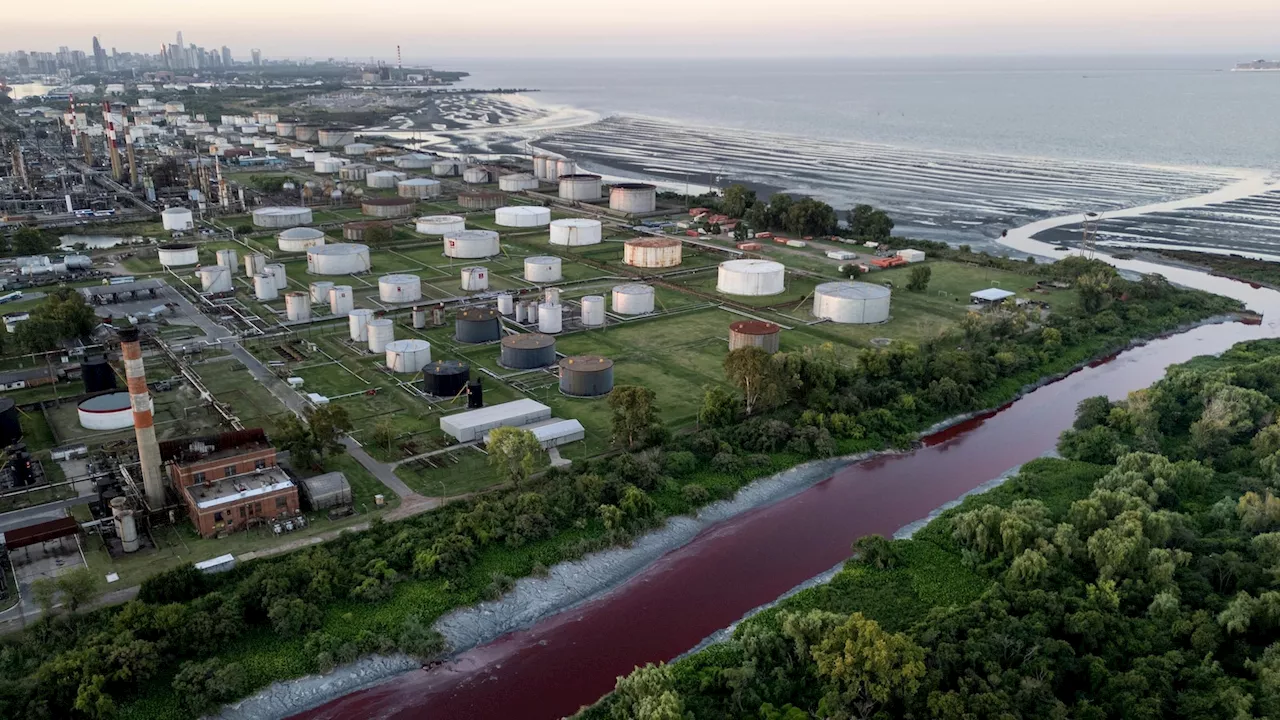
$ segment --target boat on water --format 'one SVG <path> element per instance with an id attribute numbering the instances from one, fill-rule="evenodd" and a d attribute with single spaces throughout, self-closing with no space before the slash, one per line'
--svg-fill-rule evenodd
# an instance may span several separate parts
<path id="1" fill-rule="evenodd" d="M 1242 72 L 1280 72 L 1280 61 L 1271 61 L 1259 59 L 1255 61 L 1240 63 L 1235 66 L 1231 71 Z"/>

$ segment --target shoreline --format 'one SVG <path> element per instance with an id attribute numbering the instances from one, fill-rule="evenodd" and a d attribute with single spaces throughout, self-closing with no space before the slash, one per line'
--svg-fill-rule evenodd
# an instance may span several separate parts
<path id="1" fill-rule="evenodd" d="M 847 468 L 874 458 L 911 452 L 889 449 L 809 461 L 746 484 L 732 498 L 707 505 L 695 515 L 669 517 L 664 525 L 641 536 L 631 546 L 610 548 L 551 568 L 547 576 L 520 578 L 511 592 L 496 601 L 488 601 L 455 610 L 437 619 L 433 626 L 445 636 L 450 648 L 443 663 L 479 646 L 608 596 L 670 553 L 690 544 L 704 531 L 740 515 L 796 496 Z M 281 720 L 315 708 L 352 693 L 388 682 L 393 678 L 422 669 L 421 662 L 403 655 L 383 656 L 375 655 L 338 667 L 328 673 L 277 682 L 209 717 L 219 720 Z M 1102 360 L 1160 339 L 1188 332 L 1202 326 L 1241 321 L 1240 313 L 1213 316 L 1179 326 L 1155 337 L 1131 340 L 1122 347 L 1079 362 L 1068 369 L 1024 385 L 1012 398 L 997 407 L 965 413 L 943 420 L 918 433 L 919 441 L 980 417 L 994 414 L 1028 394 Z M 965 493 L 899 530 L 916 529 L 968 496 L 991 487 L 1016 473 L 1017 467 Z M 742 620 L 802 590 L 830 579 L 844 563 L 810 579 L 773 601 L 750 611 Z M 690 653 L 735 627 L 736 623 L 713 634 L 680 656 Z"/>

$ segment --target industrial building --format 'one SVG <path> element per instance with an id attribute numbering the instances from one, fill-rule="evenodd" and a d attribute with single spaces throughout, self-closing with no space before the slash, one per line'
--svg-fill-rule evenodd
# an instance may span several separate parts
<path id="1" fill-rule="evenodd" d="M 815 317 L 829 320 L 836 323 L 855 324 L 880 323 L 889 320 L 891 290 L 881 285 L 862 282 L 830 282 L 821 284 L 815 288 L 812 313 Z"/>
<path id="2" fill-rule="evenodd" d="M 126 302 L 158 297 L 158 292 L 164 285 L 163 281 L 153 278 L 138 281 L 81 288 L 79 291 L 89 304 L 96 305 L 102 305 Z"/>
<path id="3" fill-rule="evenodd" d="M 440 427 L 443 432 L 453 437 L 460 442 L 468 442 L 481 439 L 487 431 L 500 427 L 519 427 L 551 418 L 551 408 L 529 398 L 445 416 L 440 418 Z"/>
<path id="4" fill-rule="evenodd" d="M 302 498 L 306 506 L 313 511 L 325 510 L 350 506 L 353 502 L 352 490 L 343 472 L 331 472 L 303 479 L 299 481 Z"/>
<path id="5" fill-rule="evenodd" d="M 585 435 L 585 429 L 577 419 L 552 418 L 520 426 L 521 429 L 531 432 L 544 450 L 584 439 Z M 484 442 L 489 443 L 489 433 L 484 434 Z"/>

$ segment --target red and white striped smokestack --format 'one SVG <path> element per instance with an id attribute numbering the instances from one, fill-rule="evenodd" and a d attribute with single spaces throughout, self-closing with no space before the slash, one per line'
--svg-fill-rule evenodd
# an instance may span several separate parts
<path id="1" fill-rule="evenodd" d="M 130 395 L 144 489 L 151 510 L 157 510 L 165 505 L 165 492 L 159 447 L 154 427 L 153 406 L 146 380 L 138 329 L 132 327 L 119 330 L 128 391 Z"/>
<path id="2" fill-rule="evenodd" d="M 108 140 L 113 181 L 120 182 L 123 176 L 122 164 L 119 151 L 116 140 L 116 130 L 115 125 L 110 108 L 110 103 L 104 100 L 103 105 L 103 117 L 106 128 L 106 133 Z"/>

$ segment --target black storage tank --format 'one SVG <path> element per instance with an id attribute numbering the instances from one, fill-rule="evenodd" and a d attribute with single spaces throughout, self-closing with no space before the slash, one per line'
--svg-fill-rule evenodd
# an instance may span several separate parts
<path id="1" fill-rule="evenodd" d="M 453 398 L 465 389 L 470 378 L 470 369 L 468 364 L 458 361 L 448 360 L 429 363 L 423 370 L 423 391 L 430 395 L 446 398 Z"/>
<path id="2" fill-rule="evenodd" d="M 85 393 L 96 393 L 114 390 L 117 388 L 117 379 L 113 369 L 105 355 L 89 356 L 81 363 L 80 367 Z"/>
<path id="3" fill-rule="evenodd" d="M 525 333 L 502 337 L 499 365 L 505 368 L 521 370 L 548 367 L 556 363 L 555 338 L 549 335 L 536 333 Z"/>
<path id="4" fill-rule="evenodd" d="M 19 413 L 15 403 L 12 399 L 0 397 L 0 448 L 7 447 L 17 442 L 22 438 L 22 434 Z"/>
<path id="5" fill-rule="evenodd" d="M 563 359 L 559 361 L 560 377 L 560 389 L 563 394 L 576 397 L 596 397 L 606 395 L 613 390 L 613 360 L 598 356 L 576 356 Z"/>
<path id="6" fill-rule="evenodd" d="M 22 487 L 29 486 L 35 482 L 33 460 L 24 443 L 15 447 L 9 457 L 9 466 L 13 472 L 13 481 L 15 486 Z"/>
<path id="7" fill-rule="evenodd" d="M 484 407 L 483 398 L 483 390 L 481 380 L 478 378 L 467 383 L 468 401 L 468 409 L 478 409 Z"/>
<path id="8" fill-rule="evenodd" d="M 499 340 L 501 335 L 500 322 L 500 313 L 494 308 L 473 308 L 461 309 L 457 314 L 455 322 L 455 339 L 459 342 L 471 344 L 477 344 L 491 342 Z"/>

